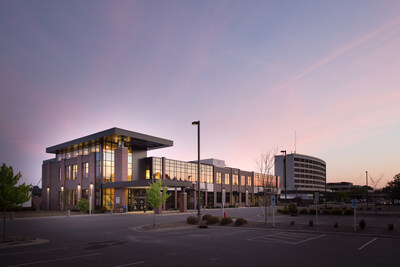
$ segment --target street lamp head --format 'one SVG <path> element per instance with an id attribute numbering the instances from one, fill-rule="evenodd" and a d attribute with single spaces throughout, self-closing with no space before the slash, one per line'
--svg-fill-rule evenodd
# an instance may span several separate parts
<path id="1" fill-rule="evenodd" d="M 286 153 L 286 150 L 281 150 L 281 153 Z"/>
<path id="2" fill-rule="evenodd" d="M 192 121 L 192 125 L 198 125 L 199 121 L 194 121 L 193 123 Z"/>

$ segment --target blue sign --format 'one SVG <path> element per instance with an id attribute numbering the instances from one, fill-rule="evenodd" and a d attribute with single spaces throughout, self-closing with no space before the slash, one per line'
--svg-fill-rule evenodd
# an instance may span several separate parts
<path id="1" fill-rule="evenodd" d="M 352 199 L 352 207 L 353 209 L 357 208 L 357 199 Z"/>
<path id="2" fill-rule="evenodd" d="M 271 199 L 271 206 L 274 207 L 275 207 L 275 203 L 276 199 L 275 196 L 272 196 Z"/>

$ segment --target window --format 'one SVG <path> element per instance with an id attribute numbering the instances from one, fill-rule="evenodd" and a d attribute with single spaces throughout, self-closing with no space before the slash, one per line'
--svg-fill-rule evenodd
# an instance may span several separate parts
<path id="1" fill-rule="evenodd" d="M 128 153 L 128 174 L 127 172 L 128 177 L 128 181 L 132 181 L 132 153 Z"/>
<path id="2" fill-rule="evenodd" d="M 217 172 L 216 175 L 216 184 L 221 184 L 222 180 L 222 178 L 220 177 L 222 177 L 220 172 Z M 220 203 L 222 202 L 217 202 Z"/>
<path id="3" fill-rule="evenodd" d="M 229 178 L 229 174 L 225 174 L 225 179 L 224 183 L 228 185 L 230 184 Z"/>
<path id="4" fill-rule="evenodd" d="M 71 190 L 71 198 L 70 196 L 71 203 L 69 204 L 73 205 L 77 205 L 77 190 Z"/>
<path id="5" fill-rule="evenodd" d="M 61 183 L 62 170 L 61 167 L 59 167 L 58 178 Z"/>
<path id="6" fill-rule="evenodd" d="M 65 180 L 67 180 L 65 181 L 70 180 L 71 176 L 71 166 L 65 166 Z"/>
<path id="7" fill-rule="evenodd" d="M 232 176 L 232 184 L 234 185 L 238 185 L 238 175 L 234 174 Z"/>
<path id="8" fill-rule="evenodd" d="M 77 164 L 73 164 L 75 165 L 72 165 L 72 180 L 76 180 L 77 176 Z"/>
<path id="9" fill-rule="evenodd" d="M 248 176 L 247 184 L 248 186 L 252 186 L 252 184 L 251 181 L 252 183 L 251 177 L 252 176 Z"/>
<path id="10" fill-rule="evenodd" d="M 246 185 L 245 176 L 242 175 L 241 177 L 240 184 L 241 186 L 245 186 Z"/>
<path id="11" fill-rule="evenodd" d="M 82 164 L 82 179 L 86 179 L 89 178 L 89 163 L 87 162 L 83 163 Z"/>
<path id="12" fill-rule="evenodd" d="M 150 179 L 150 170 L 146 170 L 146 179 Z"/>

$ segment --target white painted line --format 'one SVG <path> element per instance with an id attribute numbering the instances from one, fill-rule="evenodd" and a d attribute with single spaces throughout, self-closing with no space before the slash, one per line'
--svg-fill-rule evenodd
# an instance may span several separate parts
<path id="1" fill-rule="evenodd" d="M 114 266 L 117 267 L 122 267 L 135 265 L 144 263 L 146 261 L 141 261 L 139 262 L 131 263 L 122 265 Z"/>
<path id="2" fill-rule="evenodd" d="M 300 233 L 289 232 L 285 232 L 281 234 L 286 235 L 287 235 L 299 237 L 301 238 L 301 237 L 303 238 L 314 237 L 315 235 L 316 234 Z"/>
<path id="3" fill-rule="evenodd" d="M 295 245 L 303 243 L 309 241 L 322 237 L 326 236 L 327 235 L 322 235 L 314 237 L 304 240 L 300 241 L 296 243 L 294 243 Z"/>
<path id="4" fill-rule="evenodd" d="M 284 241 L 286 240 L 276 239 L 267 237 L 262 239 L 256 240 L 253 241 L 261 242 L 265 242 L 269 243 L 271 242 L 278 243 L 293 244 L 292 242 Z"/>
<path id="5" fill-rule="evenodd" d="M 32 262 L 21 264 L 7 266 L 10 267 L 14 267 L 21 266 L 32 265 L 44 263 L 53 262 L 61 261 L 66 260 L 78 258 L 82 258 L 85 257 L 101 255 L 100 253 L 97 253 L 93 254 L 89 254 L 77 256 L 71 257 L 62 258 L 53 260 L 42 261 Z"/>
<path id="6" fill-rule="evenodd" d="M 365 247 L 373 242 L 379 238 L 373 238 L 373 239 L 366 243 L 362 246 L 358 249 L 361 250 Z"/>
<path id="7" fill-rule="evenodd" d="M 248 241 L 259 239 L 264 239 L 262 238 L 278 235 L 282 233 L 280 232 L 276 233 L 267 235 L 259 236 L 247 239 L 245 240 Z"/>
<path id="8" fill-rule="evenodd" d="M 67 247 L 63 247 L 63 248 L 46 249 L 40 250 L 35 250 L 20 252 L 10 253 L 4 254 L 0 254 L 0 257 L 3 256 L 15 255 L 20 254 L 34 253 L 39 252 L 44 252 L 42 251 L 46 252 L 50 251 L 59 250 L 67 249 Z"/>

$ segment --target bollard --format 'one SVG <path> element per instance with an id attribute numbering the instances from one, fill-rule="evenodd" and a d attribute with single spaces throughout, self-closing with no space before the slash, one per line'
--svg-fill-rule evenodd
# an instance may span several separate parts
<path id="1" fill-rule="evenodd" d="M 10 220 L 14 220 L 15 216 L 15 212 L 13 210 L 10 214 Z"/>
<path id="2" fill-rule="evenodd" d="M 70 217 L 70 210 L 67 210 L 67 217 Z"/>
<path id="3" fill-rule="evenodd" d="M 224 212 L 224 219 L 226 216 L 226 212 Z"/>
<path id="4" fill-rule="evenodd" d="M 110 215 L 113 215 L 113 209 L 110 209 Z"/>

